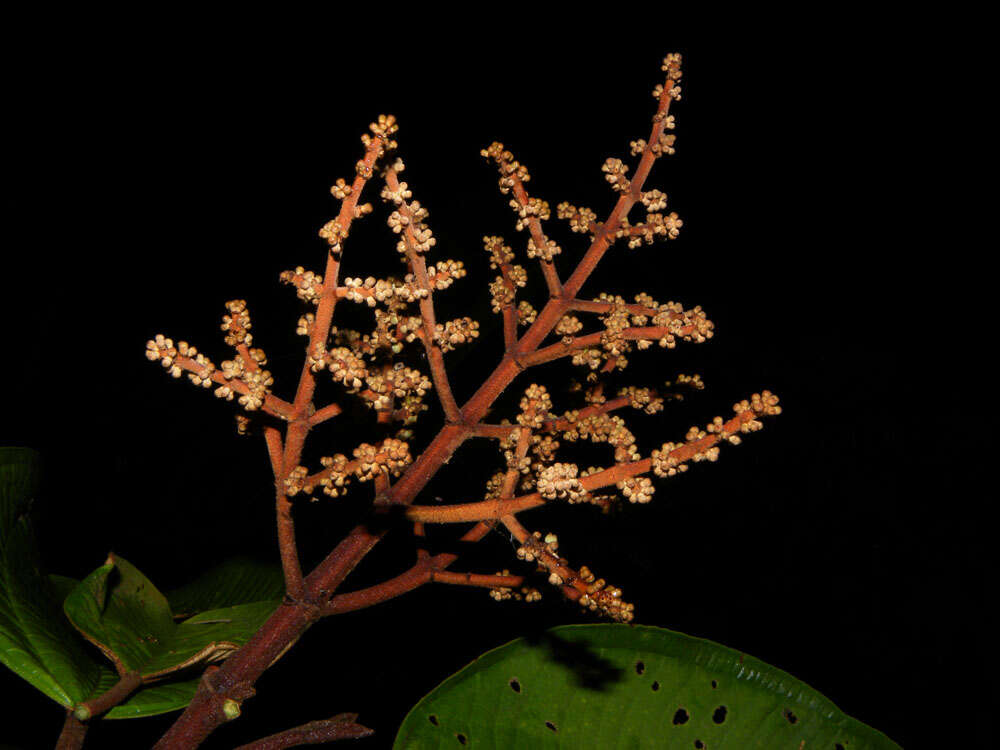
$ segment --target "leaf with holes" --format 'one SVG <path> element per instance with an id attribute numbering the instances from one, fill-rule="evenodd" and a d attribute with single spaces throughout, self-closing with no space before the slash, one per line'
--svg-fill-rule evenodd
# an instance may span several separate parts
<path id="1" fill-rule="evenodd" d="M 39 481 L 40 465 L 38 454 L 29 448 L 0 448 L 0 661 L 50 698 L 68 708 L 93 696 L 101 685 L 101 665 L 88 654 L 85 646 L 63 617 L 59 603 L 66 590 L 69 579 L 51 579 L 41 574 L 33 530 L 29 517 L 29 508 Z"/>
<path id="2" fill-rule="evenodd" d="M 112 661 L 118 673 L 138 672 L 146 683 L 185 669 L 223 659 L 248 640 L 278 606 L 278 601 L 264 601 L 205 611 L 176 624 L 166 597 L 139 571 L 124 559 L 111 555 L 105 565 L 89 575 L 64 601 L 64 610 L 71 623 Z"/>
<path id="3" fill-rule="evenodd" d="M 565 626 L 548 631 L 538 640 L 519 639 L 489 652 L 442 683 L 409 712 L 395 740 L 395 749 L 532 747 L 573 748 L 739 748 L 851 750 L 900 750 L 898 745 L 879 732 L 847 716 L 821 694 L 790 675 L 752 657 L 714 643 L 659 628 L 610 624 Z"/>

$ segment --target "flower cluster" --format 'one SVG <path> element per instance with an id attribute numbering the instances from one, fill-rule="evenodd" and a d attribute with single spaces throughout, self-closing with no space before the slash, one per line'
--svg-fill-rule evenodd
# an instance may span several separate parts
<path id="1" fill-rule="evenodd" d="M 218 367 L 191 345 L 158 335 L 146 343 L 146 355 L 178 379 L 181 375 L 256 414 L 238 417 L 238 430 L 248 432 L 251 415 L 266 434 L 277 490 L 279 528 L 290 520 L 290 499 L 316 492 L 339 498 L 352 487 L 366 486 L 378 505 L 404 506 L 418 536 L 427 522 L 476 522 L 466 541 L 502 523 L 517 541 L 516 559 L 536 566 L 552 585 L 587 609 L 622 622 L 633 620 L 633 606 L 623 601 L 621 592 L 583 566 L 576 572 L 560 554 L 556 534 L 525 530 L 516 517 L 524 510 L 549 503 L 594 504 L 606 511 L 615 502 L 649 504 L 655 493 L 653 478 L 674 476 L 698 461 L 716 462 L 722 443 L 739 444 L 743 435 L 761 429 L 763 417 L 781 413 L 777 397 L 765 390 L 735 404 L 730 419 L 716 418 L 642 457 L 635 432 L 616 410 L 636 409 L 649 416 L 663 412 L 667 402 L 704 387 L 699 375 L 676 375 L 663 389 L 610 383 L 638 351 L 711 340 L 715 327 L 699 305 L 689 309 L 639 292 L 631 299 L 607 292 L 586 300 L 577 295 L 603 254 L 621 240 L 630 248 L 678 237 L 684 221 L 668 209 L 667 194 L 644 186 L 651 162 L 676 151 L 675 122 L 669 106 L 681 98 L 681 56 L 668 54 L 661 67 L 667 78 L 652 91 L 658 102 L 649 137 L 630 141 L 630 154 L 640 161 L 634 171 L 620 158 L 607 158 L 600 169 L 616 196 L 616 206 L 602 223 L 595 211 L 566 202 L 554 203 L 556 216 L 591 245 L 574 272 L 564 280 L 553 262 L 563 249 L 542 230 L 552 213 L 549 202 L 528 194 L 529 171 L 498 141 L 480 152 L 498 167 L 500 189 L 514 213 L 515 230 L 528 234 L 520 251 L 538 262 L 549 294 L 538 310 L 518 296 L 528 283 L 528 272 L 501 236 L 483 235 L 483 245 L 495 275 L 488 288 L 493 311 L 502 315 L 504 361 L 462 406 L 453 396 L 444 354 L 480 337 L 480 323 L 467 316 L 439 320 L 434 297 L 467 275 L 463 261 L 425 258 L 437 241 L 427 223 L 429 214 L 400 176 L 406 167 L 400 158 L 382 159 L 397 148 L 398 123 L 392 115 L 380 115 L 361 139 L 366 151 L 350 180 L 338 179 L 330 189 L 341 210 L 318 231 L 329 249 L 323 276 L 298 266 L 279 275 L 310 308 L 297 319 L 296 334 L 308 337 L 301 379 L 290 402 L 276 396 L 264 351 L 253 347 L 252 322 L 244 299 L 229 300 L 221 326 L 226 343 L 236 351 Z M 487 481 L 484 500 L 452 506 L 414 506 L 417 495 L 463 441 L 474 436 L 498 439 L 503 462 Z M 374 212 L 371 204 L 359 202 L 368 182 L 377 178 L 404 271 L 398 275 L 342 275 L 341 256 L 354 221 Z M 303 462 L 302 437 L 317 425 L 346 411 L 341 401 L 316 406 L 321 373 L 328 373 L 342 398 L 359 399 L 370 409 L 382 437 L 319 459 L 322 469 L 312 472 Z M 549 389 L 533 381 L 523 392 L 514 421 L 482 422 L 497 398 L 523 370 L 562 358 L 586 369 L 586 377 L 569 384 L 574 408 L 556 414 Z M 536 601 L 542 594 L 505 570 L 494 576 L 426 569 L 442 560 L 421 549 L 415 569 L 434 580 L 487 587 L 493 599 Z M 448 423 L 415 461 L 409 450 L 414 424 L 431 389 L 436 392 Z M 583 441 L 612 449 L 611 466 L 582 468 L 563 452 L 583 451 Z M 371 325 L 361 330 L 333 326 L 334 314 L 345 303 L 358 304 Z M 287 581 L 295 582 L 294 529 L 286 526 L 280 537 Z M 415 343 L 422 348 L 419 362 L 405 345 Z M 644 213 L 640 221 L 629 222 L 631 209 Z M 517 325 L 533 326 L 522 337 Z"/>
<path id="2" fill-rule="evenodd" d="M 298 298 L 317 305 L 323 288 L 323 278 L 311 271 L 306 271 L 302 266 L 298 266 L 292 271 L 284 271 L 280 274 L 279 278 L 282 283 L 290 284 L 296 287 L 296 293 Z"/>
<path id="3" fill-rule="evenodd" d="M 579 233 L 587 233 L 592 232 L 597 220 L 597 214 L 589 208 L 579 208 L 567 202 L 562 202 L 557 207 L 557 217 L 568 221 L 572 232 Z"/>
<path id="4" fill-rule="evenodd" d="M 436 239 L 424 220 L 429 216 L 429 212 L 417 201 L 407 202 L 407 198 L 412 195 L 405 182 L 400 182 L 397 191 L 387 190 L 382 192 L 383 199 L 394 204 L 397 209 L 390 214 L 387 222 L 394 233 L 401 235 L 401 239 L 396 244 L 397 251 L 404 255 L 409 251 L 424 253 L 436 244 Z M 402 172 L 404 167 L 402 162 L 398 160 L 391 169 L 394 174 Z"/>
<path id="5" fill-rule="evenodd" d="M 542 596 L 540 591 L 533 587 L 523 586 L 517 591 L 509 587 L 498 586 L 489 588 L 489 594 L 495 601 L 505 601 L 509 600 L 522 601 L 529 603 L 535 602 L 541 600 Z M 507 568 L 497 572 L 496 576 L 509 576 L 510 572 Z"/>
<path id="6" fill-rule="evenodd" d="M 507 194 L 519 183 L 524 183 L 530 181 L 530 175 L 526 167 L 517 162 L 509 151 L 505 150 L 503 144 L 499 142 L 493 142 L 489 147 L 481 151 L 481 156 L 494 160 L 501 174 L 499 185 L 501 193 Z"/>

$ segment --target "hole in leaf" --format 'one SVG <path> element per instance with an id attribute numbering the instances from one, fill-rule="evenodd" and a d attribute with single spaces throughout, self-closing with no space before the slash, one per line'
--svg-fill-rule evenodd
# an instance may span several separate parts
<path id="1" fill-rule="evenodd" d="M 686 723 L 690 717 L 687 711 L 683 708 L 678 708 L 674 715 L 673 720 L 673 725 L 680 725 Z"/>
<path id="2" fill-rule="evenodd" d="M 845 750 L 844 746 L 843 745 L 839 743 L 835 743 L 835 750 Z"/>
<path id="3" fill-rule="evenodd" d="M 466 745 L 468 740 L 466 736 L 461 733 L 457 733 L 456 737 L 461 745 Z"/>
<path id="4" fill-rule="evenodd" d="M 519 682 L 516 678 L 510 678 L 509 684 L 512 690 L 517 693 L 521 693 L 521 686 Z"/>
<path id="5" fill-rule="evenodd" d="M 702 750 L 705 746 L 703 742 L 699 739 L 695 739 L 694 743 L 694 747 L 698 749 L 698 750 Z"/>
<path id="6" fill-rule="evenodd" d="M 654 681 L 651 686 L 652 691 L 658 691 L 660 686 L 658 681 Z"/>
<path id="7" fill-rule="evenodd" d="M 640 675 L 644 673 L 645 669 L 645 664 L 641 661 L 637 661 L 635 665 L 635 669 L 636 673 Z"/>
<path id="8" fill-rule="evenodd" d="M 714 711 L 712 719 L 717 724 L 721 724 L 725 721 L 727 713 L 727 706 L 721 705 Z"/>
<path id="9" fill-rule="evenodd" d="M 783 711 L 783 715 L 790 724 L 794 724 L 798 722 L 798 717 L 790 710 L 786 708 Z"/>
<path id="10" fill-rule="evenodd" d="M 718 681 L 713 679 L 711 682 L 711 686 L 714 690 L 715 689 L 718 687 Z"/>
<path id="11" fill-rule="evenodd" d="M 554 732 L 557 732 L 558 730 L 557 726 L 552 722 L 550 721 L 546 721 L 545 724 L 547 728 Z"/>
<path id="12" fill-rule="evenodd" d="M 439 725 L 438 717 L 437 716 L 432 714 L 428 716 L 428 719 L 432 725 L 437 726 Z"/>

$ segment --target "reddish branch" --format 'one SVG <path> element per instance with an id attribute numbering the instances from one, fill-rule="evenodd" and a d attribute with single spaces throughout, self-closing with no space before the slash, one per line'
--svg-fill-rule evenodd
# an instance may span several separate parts
<path id="1" fill-rule="evenodd" d="M 675 81 L 668 78 L 662 90 L 651 134 L 628 188 L 622 192 L 606 221 L 589 226 L 593 242 L 567 281 L 561 283 L 551 260 L 540 260 L 550 297 L 525 334 L 518 340 L 514 305 L 503 306 L 505 352 L 498 366 L 466 403 L 459 407 L 450 388 L 441 347 L 437 342 L 433 295 L 434 284 L 414 234 L 409 205 L 399 199 L 396 207 L 407 222 L 402 232 L 406 258 L 418 289 L 428 292 L 418 301 L 422 326 L 417 335 L 424 345 L 434 386 L 445 412 L 446 424 L 393 486 L 385 474 L 375 480 L 376 504 L 383 512 L 394 506 L 405 506 L 416 536 L 422 536 L 424 523 L 476 522 L 461 539 L 476 543 L 500 522 L 557 578 L 567 598 L 583 600 L 594 591 L 593 578 L 578 574 L 518 522 L 514 514 L 548 502 L 538 493 L 513 496 L 520 475 L 515 467 L 530 447 L 532 430 L 515 426 L 482 424 L 481 420 L 506 387 L 525 369 L 601 344 L 600 332 L 542 348 L 538 347 L 569 311 L 609 314 L 613 303 L 583 301 L 576 296 L 616 237 L 632 206 L 639 200 L 665 127 Z M 220 667 L 207 670 L 192 702 L 159 743 L 157 748 L 195 748 L 219 725 L 238 716 L 241 702 L 254 694 L 254 682 L 319 618 L 371 606 L 432 582 L 509 589 L 523 584 L 524 576 L 454 572 L 446 569 L 459 557 L 451 552 L 432 555 L 421 548 L 412 567 L 396 577 L 354 592 L 336 593 L 345 578 L 386 532 L 360 525 L 350 532 L 308 576 L 302 577 L 286 481 L 299 462 L 310 429 L 342 412 L 336 403 L 315 410 L 312 401 L 317 382 L 307 357 L 292 404 L 268 395 L 261 408 L 288 423 L 284 441 L 276 428 L 264 430 L 275 479 L 278 536 L 287 591 L 286 600 L 249 641 Z M 519 429 L 515 462 L 509 467 L 495 500 L 440 507 L 413 507 L 414 499 L 466 439 L 476 437 L 507 439 Z M 371 296 L 371 290 L 338 288 L 340 239 L 345 238 L 358 211 L 358 199 L 388 141 L 389 130 L 377 131 L 371 140 L 331 233 L 333 237 L 308 345 L 310 353 L 325 351 L 337 299 L 354 294 Z M 264 750 L 370 733 L 347 715 L 289 730 L 244 747 Z M 650 458 L 617 465 L 579 480 L 586 491 L 608 486 L 652 470 Z M 536 248 L 548 245 L 537 214 L 527 210 L 530 199 L 517 172 L 510 182 Z M 625 340 L 654 340 L 692 332 L 660 326 L 633 326 L 621 332 Z M 712 447 L 721 437 L 713 433 L 676 448 L 670 456 L 681 462 Z M 631 403 L 625 396 L 580 411 L 585 416 L 603 414 Z M 384 169 L 387 188 L 398 196 L 402 193 L 394 165 Z M 633 316 L 653 317 L 658 311 L 640 304 L 623 306 Z M 177 357 L 178 365 L 199 374 L 203 368 L 195 361 Z M 240 384 L 213 372 L 212 379 L 242 393 Z M 331 470 L 309 476 L 303 484 L 315 487 Z M 563 429 L 559 419 L 548 419 L 540 431 Z M 725 425 L 730 432 L 738 430 L 742 414 Z M 395 415 L 391 408 L 380 418 L 390 421 Z M 500 269 L 505 281 L 513 288 L 509 274 Z"/>
<path id="2" fill-rule="evenodd" d="M 55 750 L 77 750 L 83 746 L 86 734 L 89 726 L 75 717 L 72 710 L 67 710 L 65 720 L 62 729 L 55 746 Z"/>
<path id="3" fill-rule="evenodd" d="M 314 721 L 270 736 L 251 743 L 239 746 L 236 750 L 274 750 L 312 744 L 322 744 L 344 739 L 359 739 L 373 734 L 373 730 L 356 723 L 357 714 L 347 713 L 335 716 L 328 720 Z"/>
<path id="4" fill-rule="evenodd" d="M 142 684 L 142 676 L 137 672 L 128 672 L 122 676 L 114 686 L 98 697 L 80 704 L 75 708 L 74 714 L 78 720 L 85 721 L 107 711 L 121 703 Z"/>
<path id="5" fill-rule="evenodd" d="M 418 288 L 426 290 L 426 295 L 419 300 L 419 306 L 423 327 L 423 334 L 422 338 L 430 367 L 435 390 L 442 405 L 447 421 L 454 422 L 460 419 L 458 406 L 453 395 L 445 368 L 443 353 L 436 341 L 435 333 L 437 324 L 433 304 L 433 286 L 428 276 L 425 259 L 416 247 L 417 241 L 414 235 L 413 222 L 409 221 L 403 232 L 408 262 L 417 282 Z M 386 186 L 393 192 L 400 192 L 400 185 L 395 168 L 388 168 L 385 173 Z M 410 210 L 405 201 L 400 204 L 400 213 L 410 219 Z"/>

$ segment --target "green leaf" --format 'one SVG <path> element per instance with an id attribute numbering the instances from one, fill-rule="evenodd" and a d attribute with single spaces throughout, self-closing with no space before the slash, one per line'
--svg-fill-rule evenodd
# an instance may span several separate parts
<path id="1" fill-rule="evenodd" d="M 125 702 L 113 708 L 102 717 L 108 719 L 130 719 L 156 715 L 185 708 L 193 697 L 201 678 L 200 674 L 194 678 L 158 683 L 142 687 Z"/>
<path id="2" fill-rule="evenodd" d="M 815 748 L 850 750 L 886 750 L 900 747 L 879 732 L 847 716 L 821 694 L 786 673 L 752 657 L 714 643 L 659 628 L 608 624 L 558 627 L 533 642 L 522 638 L 489 652 L 442 683 L 411 710 L 397 733 L 394 749 L 543 747 L 580 748 L 765 748 L 772 750 Z"/>
<path id="3" fill-rule="evenodd" d="M 87 652 L 84 645 L 63 616 L 59 601 L 66 591 L 65 581 L 55 583 L 41 573 L 34 534 L 28 515 L 31 503 L 38 486 L 40 470 L 38 453 L 30 449 L 3 447 L 0 451 L 0 661 L 49 697 L 68 708 L 91 697 L 100 689 L 101 667 Z"/>
<path id="4" fill-rule="evenodd" d="M 104 565 L 89 575 L 65 600 L 64 607 L 67 616 L 74 626 L 112 661 L 118 673 L 137 672 L 148 682 L 189 668 L 223 659 L 248 640 L 280 603 L 276 601 L 257 602 L 203 612 L 179 624 L 175 623 L 166 597 L 137 569 L 122 558 L 112 555 Z"/>
<path id="5" fill-rule="evenodd" d="M 59 606 L 60 613 L 62 613 L 62 604 L 70 593 L 79 585 L 79 581 L 73 578 L 50 573 L 47 577 L 55 600 Z"/>
<path id="6" fill-rule="evenodd" d="M 206 572 L 194 581 L 165 595 L 176 618 L 189 616 L 195 613 L 241 604 L 279 600 L 284 596 L 285 591 L 283 575 L 280 566 L 263 563 L 244 558 L 236 558 L 224 562 Z"/>

